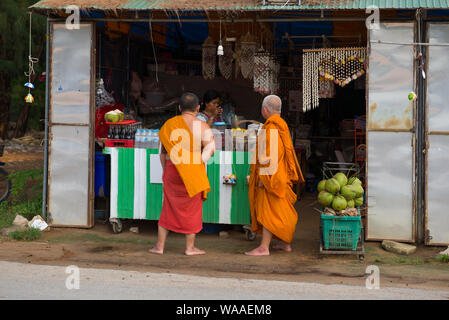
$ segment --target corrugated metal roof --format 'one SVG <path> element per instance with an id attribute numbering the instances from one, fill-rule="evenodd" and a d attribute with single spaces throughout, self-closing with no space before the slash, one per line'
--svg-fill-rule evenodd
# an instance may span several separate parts
<path id="1" fill-rule="evenodd" d="M 157 0 L 42 0 L 30 7 L 33 9 L 63 9 L 69 5 L 76 5 L 84 9 L 89 9 L 108 10 L 112 9 L 131 10 L 162 10 L 166 9 L 185 10 L 193 11 L 198 10 L 276 10 L 280 9 L 285 10 L 337 9 L 365 9 L 370 6 L 374 5 L 382 9 L 413 9 L 417 8 L 440 9 L 444 9 L 449 8 L 449 0 L 333 0 L 326 0 L 322 1 L 316 0 L 302 0 L 301 5 L 262 5 L 262 0 Z"/>

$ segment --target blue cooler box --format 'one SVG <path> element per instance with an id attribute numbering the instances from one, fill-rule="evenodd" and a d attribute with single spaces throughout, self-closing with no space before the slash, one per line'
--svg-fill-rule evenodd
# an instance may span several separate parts
<path id="1" fill-rule="evenodd" d="M 96 152 L 95 157 L 95 196 L 102 197 L 109 197 L 109 188 L 110 190 L 109 183 L 110 185 L 109 178 L 109 173 L 107 160 L 106 155 L 103 155 L 102 152 Z"/>

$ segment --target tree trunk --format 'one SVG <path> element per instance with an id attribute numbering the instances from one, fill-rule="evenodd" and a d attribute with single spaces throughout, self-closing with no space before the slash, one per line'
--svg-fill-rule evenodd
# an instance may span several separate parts
<path id="1" fill-rule="evenodd" d="M 10 100 L 7 95 L 8 89 L 7 84 L 8 86 L 7 79 L 2 75 L 4 74 L 0 74 L 0 139 L 5 140 L 9 139 L 8 131 L 9 115 L 9 108 Z"/>
<path id="2" fill-rule="evenodd" d="M 8 133 L 9 112 L 8 103 L 8 99 L 2 94 L 0 97 L 0 137 L 2 140 L 6 140 L 9 138 Z"/>
<path id="3" fill-rule="evenodd" d="M 17 138 L 24 136 L 26 132 L 29 115 L 31 107 L 31 104 L 28 104 L 28 103 L 23 106 L 22 107 L 19 116 L 16 126 L 14 134 L 14 137 Z"/>

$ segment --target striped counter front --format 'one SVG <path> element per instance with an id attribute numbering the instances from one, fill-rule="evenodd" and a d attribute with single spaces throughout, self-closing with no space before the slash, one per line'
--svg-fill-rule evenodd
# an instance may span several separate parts
<path id="1" fill-rule="evenodd" d="M 129 219 L 159 220 L 163 200 L 162 171 L 157 149 L 109 148 L 104 148 L 104 154 L 110 154 L 111 160 L 110 218 Z M 248 196 L 248 187 L 246 178 L 249 173 L 249 161 L 251 154 L 246 152 L 217 151 L 207 164 L 207 172 L 211 188 L 208 198 L 203 205 L 203 223 L 214 223 L 240 225 L 249 225 L 251 219 Z M 232 185 L 223 184 L 223 176 L 232 174 L 236 175 L 238 184 Z"/>

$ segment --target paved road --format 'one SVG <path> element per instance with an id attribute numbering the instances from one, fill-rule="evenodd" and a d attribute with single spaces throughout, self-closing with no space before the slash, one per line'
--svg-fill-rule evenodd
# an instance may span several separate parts
<path id="1" fill-rule="evenodd" d="M 360 287 L 341 285 L 327 285 L 311 283 L 224 278 L 218 278 L 162 273 L 148 273 L 142 272 L 83 268 L 79 270 L 79 289 L 68 290 L 66 286 L 67 277 L 75 275 L 66 273 L 66 267 L 25 264 L 0 261 L 0 299 L 166 299 L 175 300 L 192 299 L 197 300 L 220 299 L 259 299 L 274 300 L 281 299 L 285 300 L 292 299 L 449 299 L 449 291 L 438 291 L 396 288 L 382 288 L 378 290 L 369 290 L 364 287 Z M 73 286 L 75 282 L 68 281 L 69 285 Z"/>

